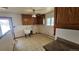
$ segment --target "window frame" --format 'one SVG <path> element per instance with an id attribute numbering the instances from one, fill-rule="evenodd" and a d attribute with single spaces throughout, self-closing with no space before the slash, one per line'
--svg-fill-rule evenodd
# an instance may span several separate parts
<path id="1" fill-rule="evenodd" d="M 10 17 L 0 16 L 0 20 L 1 18 L 4 19 L 9 19 L 9 24 L 10 24 L 10 20 L 12 20 L 12 17 Z M 4 35 L 3 33 L 0 37 L 0 39 L 4 36 L 9 32 L 11 31 L 11 26 L 10 26 L 10 30 L 8 30 Z M 0 28 L 1 28 L 1 27 L 0 26 Z M 1 30 L 1 32 L 2 32 L 2 31 Z"/>

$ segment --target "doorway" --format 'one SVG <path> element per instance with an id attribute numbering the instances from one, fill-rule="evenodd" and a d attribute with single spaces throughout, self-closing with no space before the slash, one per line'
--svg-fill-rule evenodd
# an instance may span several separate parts
<path id="1" fill-rule="evenodd" d="M 2 37 L 3 36 L 10 31 L 11 31 L 13 39 L 15 38 L 14 30 L 13 26 L 12 17 L 6 17 L 0 16 L 0 36 Z"/>

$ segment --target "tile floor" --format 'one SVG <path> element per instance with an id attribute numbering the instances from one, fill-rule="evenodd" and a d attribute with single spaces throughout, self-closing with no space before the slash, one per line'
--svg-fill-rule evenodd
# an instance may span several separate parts
<path id="1" fill-rule="evenodd" d="M 47 44 L 48 44 L 48 43 L 53 41 L 54 40 L 53 36 L 52 39 L 47 36 L 48 35 L 40 34 L 34 34 L 36 35 L 32 35 L 31 37 L 24 37 L 16 39 L 14 49 L 14 51 L 44 51 L 46 50 L 42 47 Z"/>

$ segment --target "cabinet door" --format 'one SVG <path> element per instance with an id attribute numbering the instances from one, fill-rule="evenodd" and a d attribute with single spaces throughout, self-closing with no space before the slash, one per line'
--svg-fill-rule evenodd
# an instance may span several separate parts
<path id="1" fill-rule="evenodd" d="M 79 25 L 79 8 L 77 7 L 74 7 L 70 8 L 70 17 L 69 18 L 71 23 L 69 24 L 75 25 Z"/>
<path id="2" fill-rule="evenodd" d="M 57 19 L 56 24 L 69 24 L 70 22 L 69 18 L 70 16 L 69 12 L 70 8 L 61 7 L 57 7 L 59 8 L 55 8 L 57 9 L 56 12 L 57 13 L 56 16 L 56 18 L 57 16 L 56 21 Z"/>
<path id="3" fill-rule="evenodd" d="M 78 8 L 74 7 L 56 7 L 55 10 L 55 26 L 61 28 L 66 28 L 69 29 L 67 28 L 72 29 L 79 29 L 79 8 L 77 7 Z"/>
<path id="4" fill-rule="evenodd" d="M 33 25 L 37 25 L 37 21 L 36 17 L 34 18 L 33 19 Z"/>
<path id="5" fill-rule="evenodd" d="M 31 15 L 22 15 L 22 21 L 23 25 L 32 25 L 33 23 L 33 19 Z"/>
<path id="6" fill-rule="evenodd" d="M 23 14 L 22 17 L 22 21 L 23 25 L 38 25 L 43 24 L 43 20 L 45 17 L 45 15 L 43 14 L 39 15 L 41 14 L 37 14 L 35 19 L 34 17 L 33 19 L 32 15 Z"/>
<path id="7" fill-rule="evenodd" d="M 43 20 L 45 17 L 45 15 L 43 14 L 39 15 L 41 14 L 37 14 L 36 20 L 37 18 L 37 24 L 39 25 L 43 24 Z"/>

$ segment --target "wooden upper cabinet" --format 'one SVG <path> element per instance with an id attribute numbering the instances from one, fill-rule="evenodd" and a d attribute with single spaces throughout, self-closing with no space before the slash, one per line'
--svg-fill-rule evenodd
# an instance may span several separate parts
<path id="1" fill-rule="evenodd" d="M 77 7 L 73 7 L 75 8 L 71 8 L 70 13 L 71 11 L 70 18 L 71 16 L 70 21 L 73 21 L 71 23 L 74 25 L 79 25 L 79 8 Z"/>
<path id="2" fill-rule="evenodd" d="M 56 20 L 57 20 L 56 24 L 66 24 L 70 25 L 71 24 L 76 24 L 74 25 L 79 24 L 79 8 L 73 7 L 56 7 L 56 14 L 57 12 L 56 16 Z"/>
<path id="3" fill-rule="evenodd" d="M 57 19 L 56 17 L 57 21 L 56 24 L 69 24 L 70 20 L 69 19 L 70 16 L 69 11 L 70 8 L 58 7 L 57 9 L 56 7 L 56 11 L 57 15 L 56 13 Z"/>
<path id="4" fill-rule="evenodd" d="M 25 25 L 32 25 L 33 24 L 33 20 L 32 15 L 30 15 L 22 14 L 22 24 Z"/>
<path id="5" fill-rule="evenodd" d="M 37 17 L 33 18 L 33 25 L 36 25 L 37 23 L 37 19 L 35 18 Z"/>
<path id="6" fill-rule="evenodd" d="M 45 15 L 43 14 L 37 14 L 35 19 L 34 17 L 33 19 L 32 15 L 26 14 L 22 14 L 22 24 L 25 25 L 38 25 L 43 24 L 43 20 L 45 17 Z"/>
<path id="7" fill-rule="evenodd" d="M 36 20 L 37 18 L 37 24 L 41 25 L 42 23 L 43 25 L 43 19 L 45 18 L 45 14 L 37 14 Z"/>
<path id="8" fill-rule="evenodd" d="M 55 26 L 61 28 L 66 28 L 79 29 L 79 8 L 77 7 L 56 7 L 55 10 L 55 14 L 54 12 L 55 18 Z"/>

